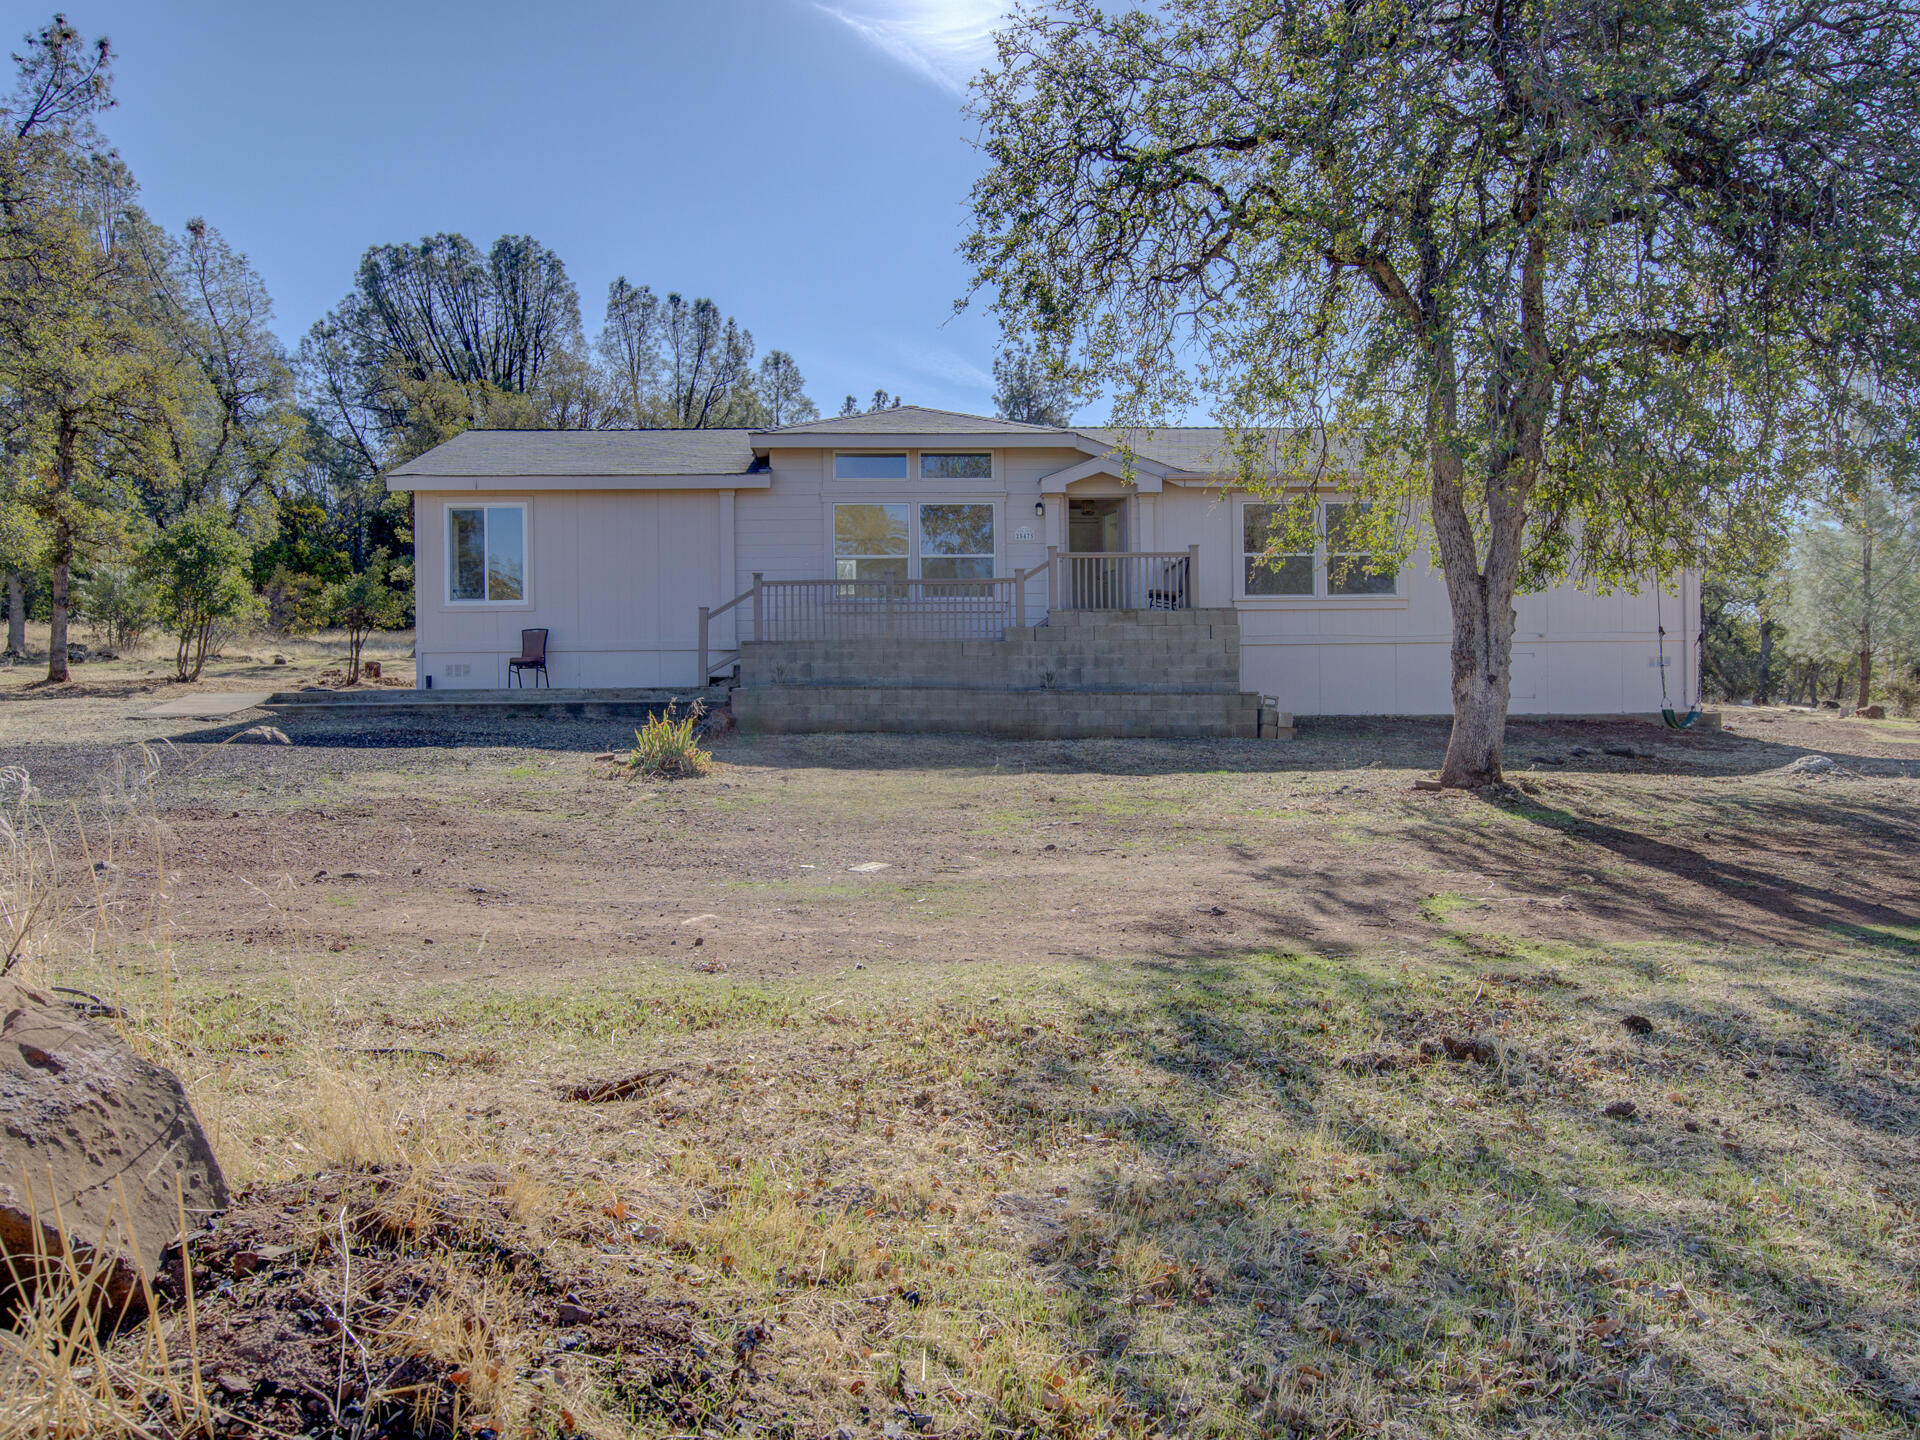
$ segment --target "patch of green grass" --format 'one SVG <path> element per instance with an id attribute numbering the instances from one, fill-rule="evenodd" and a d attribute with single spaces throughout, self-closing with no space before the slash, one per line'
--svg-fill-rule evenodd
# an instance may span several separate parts
<path id="1" fill-rule="evenodd" d="M 1417 908 L 1422 917 L 1433 923 L 1441 924 L 1460 912 L 1484 907 L 1484 902 L 1456 892 L 1442 891 L 1419 900 Z"/>

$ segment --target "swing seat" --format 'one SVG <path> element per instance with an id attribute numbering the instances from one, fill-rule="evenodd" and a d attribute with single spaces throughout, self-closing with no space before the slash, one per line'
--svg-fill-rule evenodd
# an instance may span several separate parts
<path id="1" fill-rule="evenodd" d="M 1668 728 L 1678 730 L 1690 728 L 1699 719 L 1701 712 L 1700 707 L 1696 704 L 1683 716 L 1677 716 L 1675 711 L 1670 705 L 1663 708 L 1661 713 L 1664 722 Z"/>

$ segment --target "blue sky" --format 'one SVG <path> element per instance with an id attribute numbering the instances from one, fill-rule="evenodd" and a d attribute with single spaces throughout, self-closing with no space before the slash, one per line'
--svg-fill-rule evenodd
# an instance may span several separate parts
<path id="1" fill-rule="evenodd" d="M 989 411 L 995 328 L 981 311 L 949 318 L 968 276 L 954 249 L 966 232 L 968 187 L 981 165 L 963 109 L 963 83 L 987 58 L 1000 0 L 597 0 L 529 5 L 523 0 L 65 0 L 63 9 L 84 34 L 114 40 L 117 105 L 103 126 L 137 175 L 149 213 L 173 230 L 200 214 L 250 257 L 274 296 L 279 331 L 290 347 L 346 290 L 367 246 L 458 230 L 484 247 L 501 232 L 530 233 L 563 255 L 592 335 L 612 277 L 712 297 L 751 328 L 759 348 L 793 351 L 822 410 L 882 386 L 915 403 Z M 44 21 L 47 13 L 13 8 L 9 39 Z"/>

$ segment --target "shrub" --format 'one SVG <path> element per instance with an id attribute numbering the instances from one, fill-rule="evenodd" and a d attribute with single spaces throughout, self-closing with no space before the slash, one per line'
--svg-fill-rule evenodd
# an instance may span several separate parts
<path id="1" fill-rule="evenodd" d="M 81 582 L 78 610 L 93 626 L 104 645 L 113 650 L 125 651 L 137 646 L 157 618 L 159 598 L 152 584 L 132 567 L 121 564 L 101 564 Z"/>
<path id="2" fill-rule="evenodd" d="M 286 565 L 280 565 L 273 571 L 260 592 L 267 609 L 266 622 L 270 630 L 279 635 L 307 635 L 319 629 L 327 622 L 325 583 L 319 576 L 290 570 Z"/>
<path id="3" fill-rule="evenodd" d="M 664 712 L 651 716 L 643 727 L 636 731 L 636 744 L 626 762 L 633 771 L 650 778 L 675 779 L 705 775 L 712 768 L 712 755 L 699 746 L 699 722 L 704 713 L 704 706 L 696 700 L 681 718 L 676 718 L 676 706 L 670 704 Z"/>
<path id="4" fill-rule="evenodd" d="M 144 546 L 140 563 L 141 578 L 156 588 L 159 619 L 177 639 L 176 671 L 179 681 L 197 680 L 219 632 L 257 614 L 259 606 L 249 580 L 250 545 L 237 533 L 224 510 L 211 506 L 184 515 Z"/>

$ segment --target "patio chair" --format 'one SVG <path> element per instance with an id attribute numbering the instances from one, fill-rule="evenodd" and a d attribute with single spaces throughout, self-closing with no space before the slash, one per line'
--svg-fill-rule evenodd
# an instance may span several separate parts
<path id="1" fill-rule="evenodd" d="M 522 650 L 520 655 L 509 660 L 509 687 L 513 687 L 517 678 L 521 688 L 525 688 L 523 671 L 537 671 L 536 689 L 542 683 L 551 688 L 547 670 L 546 655 L 548 632 L 546 628 L 522 629 Z"/>
<path id="2" fill-rule="evenodd" d="M 1154 610 L 1179 610 L 1187 607 L 1189 557 L 1184 557 L 1163 566 L 1161 588 L 1152 588 L 1147 591 L 1148 608 Z"/>

